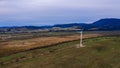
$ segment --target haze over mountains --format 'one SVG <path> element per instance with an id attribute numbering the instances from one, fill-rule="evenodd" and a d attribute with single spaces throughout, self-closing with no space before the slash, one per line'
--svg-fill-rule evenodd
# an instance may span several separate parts
<path id="1" fill-rule="evenodd" d="M 101 19 L 97 21 L 92 23 L 92 24 L 78 23 L 64 24 L 58 24 L 51 26 L 28 26 L 14 27 L 0 27 L 0 32 L 10 32 L 19 31 L 23 31 L 38 30 L 48 30 L 46 31 L 53 30 L 69 30 L 67 29 L 72 30 L 79 29 L 83 29 L 88 31 L 88 30 L 92 31 L 90 30 L 94 31 L 98 31 L 101 30 L 102 31 L 106 30 L 107 32 L 107 30 L 111 31 L 112 30 L 120 30 L 120 19 L 112 18 L 104 18 L 106 19 Z"/>

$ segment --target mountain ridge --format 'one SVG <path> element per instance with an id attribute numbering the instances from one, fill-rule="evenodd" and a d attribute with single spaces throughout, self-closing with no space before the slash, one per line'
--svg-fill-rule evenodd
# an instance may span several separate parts
<path id="1" fill-rule="evenodd" d="M 63 28 L 63 29 L 66 28 L 70 28 L 83 29 L 89 31 L 93 31 L 97 30 L 95 31 L 104 30 L 102 31 L 107 30 L 105 31 L 110 30 L 108 31 L 113 30 L 120 30 L 120 19 L 114 18 L 103 18 L 105 19 L 101 19 L 90 24 L 81 23 L 77 23 L 63 24 L 56 24 L 52 26 L 22 26 L 16 27 L 18 26 L 12 27 L 0 27 L 0 32 L 4 32 L 15 31 L 27 31 L 32 30 L 47 29 L 51 29 L 56 27 Z"/>

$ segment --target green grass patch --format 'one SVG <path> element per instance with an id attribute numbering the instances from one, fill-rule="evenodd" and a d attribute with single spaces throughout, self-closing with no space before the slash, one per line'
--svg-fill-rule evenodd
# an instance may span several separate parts
<path id="1" fill-rule="evenodd" d="M 83 43 L 86 46 L 82 48 L 76 48 L 76 44 L 79 44 L 79 40 L 77 41 L 68 42 L 56 45 L 51 47 L 38 49 L 33 50 L 20 53 L 15 54 L 10 56 L 5 56 L 7 57 L 0 58 L 0 61 L 8 61 L 12 60 L 16 58 L 22 58 L 20 57 L 26 58 L 31 56 L 32 58 L 16 62 L 4 65 L 1 65 L 1 68 L 120 68 L 120 36 L 115 36 L 111 37 L 102 37 L 87 39 L 84 40 Z"/>

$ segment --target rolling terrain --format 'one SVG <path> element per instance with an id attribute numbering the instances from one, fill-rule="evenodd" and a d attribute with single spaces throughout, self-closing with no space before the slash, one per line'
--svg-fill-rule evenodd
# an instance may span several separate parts
<path id="1" fill-rule="evenodd" d="M 90 24 L 76 23 L 70 24 L 60 24 L 52 26 L 44 26 L 40 27 L 32 26 L 12 27 L 4 27 L 0 28 L 0 68 L 120 68 L 120 58 L 119 60 L 120 54 L 120 42 L 119 44 L 120 38 L 120 19 L 115 19 L 111 18 L 113 19 L 102 19 Z M 80 37 L 80 30 L 83 29 L 84 29 L 83 38 L 83 45 L 86 47 L 80 48 L 75 47 L 81 42 L 79 41 Z"/>
<path id="2" fill-rule="evenodd" d="M 23 52 L 15 54 L 1 58 L 0 57 L 1 64 L 1 68 L 57 68 L 55 67 L 60 68 L 119 68 L 120 66 L 120 58 L 119 60 L 120 54 L 120 36 L 114 36 L 110 37 L 101 37 L 85 39 L 83 43 L 86 46 L 82 48 L 76 48 L 76 45 L 79 44 L 79 40 L 68 42 L 45 48 L 37 49 Z"/>
<path id="3" fill-rule="evenodd" d="M 0 56 L 4 56 L 12 54 L 19 52 L 33 49 L 38 48 L 47 47 L 62 43 L 71 41 L 78 40 L 80 38 L 78 33 L 70 35 L 66 36 L 64 33 L 64 35 L 52 36 L 45 37 L 43 36 L 44 37 L 39 36 L 38 38 L 38 36 L 34 38 L 33 36 L 33 38 L 29 38 L 29 37 L 26 39 L 16 38 L 18 37 L 11 39 L 13 40 L 6 40 L 8 39 L 4 40 L 1 40 L 0 47 Z M 102 34 L 98 34 L 96 33 L 92 34 L 88 33 L 90 34 L 84 34 L 83 38 L 88 38 L 102 36 Z M 16 40 L 17 39 L 19 40 Z"/>
<path id="4" fill-rule="evenodd" d="M 84 29 L 86 31 L 116 31 L 120 30 L 120 26 L 119 28 L 120 24 L 120 19 L 114 18 L 103 18 L 105 19 L 101 19 L 94 22 L 89 23 L 91 24 L 86 24 L 85 22 L 81 23 L 77 23 L 63 24 L 56 24 L 52 26 L 23 26 L 9 27 L 0 27 L 0 33 L 20 33 L 25 32 L 23 33 L 27 32 L 29 33 L 32 32 L 46 32 L 57 31 L 55 32 L 64 31 L 78 31 L 82 29 Z"/>

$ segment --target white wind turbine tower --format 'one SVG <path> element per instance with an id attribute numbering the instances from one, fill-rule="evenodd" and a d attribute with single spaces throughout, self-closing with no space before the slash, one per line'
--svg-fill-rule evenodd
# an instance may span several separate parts
<path id="1" fill-rule="evenodd" d="M 82 41 L 83 31 L 81 29 L 80 36 L 80 46 L 78 47 L 83 47 Z"/>
<path id="2" fill-rule="evenodd" d="M 83 38 L 82 40 L 83 36 L 83 30 L 82 30 L 78 33 L 80 33 L 80 42 L 77 46 L 77 48 L 84 47 L 83 44 Z"/>

